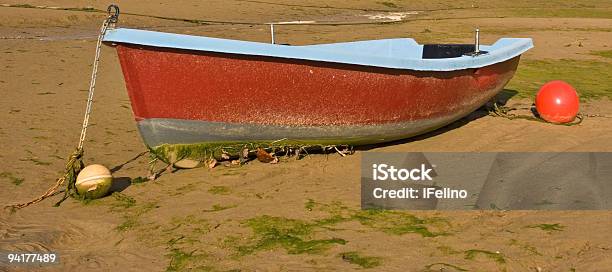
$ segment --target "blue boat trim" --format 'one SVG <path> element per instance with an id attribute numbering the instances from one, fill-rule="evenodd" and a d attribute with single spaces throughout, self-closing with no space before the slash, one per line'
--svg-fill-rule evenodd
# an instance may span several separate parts
<path id="1" fill-rule="evenodd" d="M 301 46 L 292 46 L 225 39 L 122 28 L 107 31 L 104 42 L 133 44 L 147 46 L 235 54 L 263 56 L 349 64 L 398 69 L 405 69 L 421 71 L 450 71 L 483 67 L 508 60 L 520 55 L 533 47 L 532 39 L 528 38 L 504 38 L 500 39 L 492 45 L 481 45 L 480 49 L 489 53 L 477 56 L 463 56 L 455 58 L 439 59 L 422 59 L 423 45 L 417 44 L 414 40 L 409 38 L 387 39 Z"/>

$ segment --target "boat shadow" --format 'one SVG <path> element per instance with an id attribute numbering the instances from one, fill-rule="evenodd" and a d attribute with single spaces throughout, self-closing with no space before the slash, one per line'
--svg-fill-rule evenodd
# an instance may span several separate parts
<path id="1" fill-rule="evenodd" d="M 149 152 L 150 151 L 144 151 L 140 153 L 134 156 L 134 157 L 130 159 L 125 162 L 113 167 L 110 170 L 111 173 L 114 173 L 118 171 L 124 167 L 126 165 L 134 161 L 135 161 Z"/>
<path id="2" fill-rule="evenodd" d="M 467 116 L 445 126 L 429 132 L 409 138 L 383 143 L 359 146 L 355 147 L 355 150 L 363 151 L 396 145 L 405 144 L 422 140 L 442 134 L 461 127 L 473 121 L 489 115 L 489 109 L 492 103 L 497 103 L 497 105 L 502 106 L 506 105 L 508 101 L 518 93 L 518 91 L 510 89 L 503 89 L 500 93 L 484 105 Z"/>
<path id="3" fill-rule="evenodd" d="M 109 190 L 109 194 L 111 194 L 115 192 L 121 192 L 127 188 L 132 184 L 132 178 L 128 177 L 115 177 L 117 178 L 113 178 L 110 189 Z"/>
<path id="4" fill-rule="evenodd" d="M 123 176 L 121 177 L 114 177 L 111 186 L 109 190 L 109 194 L 116 192 L 121 192 L 129 187 L 134 183 L 132 178 Z M 122 169 L 124 166 L 137 160 L 149 152 L 150 151 L 144 151 L 137 154 L 133 157 L 122 163 L 111 168 L 110 170 L 111 174 L 112 174 Z"/>

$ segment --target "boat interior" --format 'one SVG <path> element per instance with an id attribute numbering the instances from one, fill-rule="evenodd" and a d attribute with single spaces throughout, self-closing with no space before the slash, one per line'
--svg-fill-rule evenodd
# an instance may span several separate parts
<path id="1" fill-rule="evenodd" d="M 334 51 L 339 53 L 344 52 L 358 52 L 362 54 L 374 55 L 392 57 L 411 59 L 437 59 L 458 58 L 475 52 L 476 46 L 472 44 L 419 44 L 414 40 L 410 38 L 401 38 L 397 39 L 390 39 L 350 42 L 312 45 L 302 46 L 314 49 L 318 49 L 328 51 Z M 485 48 L 489 49 L 490 46 L 482 45 L 481 49 Z"/>
<path id="2" fill-rule="evenodd" d="M 475 52 L 476 48 L 474 44 L 423 44 L 422 57 L 424 59 L 435 59 L 454 58 L 458 57 Z"/>

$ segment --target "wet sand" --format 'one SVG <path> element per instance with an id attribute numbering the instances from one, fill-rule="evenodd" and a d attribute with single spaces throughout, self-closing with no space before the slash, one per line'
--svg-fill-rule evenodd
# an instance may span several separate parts
<path id="1" fill-rule="evenodd" d="M 557 126 L 524 120 L 497 119 L 478 112 L 443 129 L 416 138 L 359 151 L 345 158 L 335 154 L 309 156 L 301 160 L 285 159 L 275 166 L 255 161 L 238 168 L 193 169 L 163 174 L 157 181 L 130 185 L 129 179 L 146 175 L 148 155 L 138 155 L 147 150 L 138 135 L 114 48 L 103 47 L 91 125 L 85 146 L 85 163 L 100 163 L 112 169 L 125 198 L 111 196 L 84 204 L 70 199 L 59 208 L 51 207 L 58 197 L 14 213 L 3 211 L 0 215 L 0 252 L 51 251 L 60 253 L 61 264 L 40 269 L 63 271 L 81 269 L 104 270 L 189 270 L 230 271 L 347 270 L 363 268 L 341 254 L 352 251 L 379 261 L 375 269 L 395 271 L 461 271 L 572 271 L 612 271 L 612 213 L 608 211 L 500 211 L 414 212 L 386 215 L 387 224 L 404 224 L 408 213 L 426 221 L 418 226 L 450 233 L 433 237 L 411 232 L 399 233 L 372 221 L 359 220 L 359 163 L 363 152 L 444 151 L 612 151 L 612 101 L 606 98 L 583 101 L 581 111 L 589 115 L 580 126 Z M 333 1 L 286 1 L 271 3 L 260 1 L 211 1 L 205 5 L 196 1 L 154 3 L 127 0 L 119 3 L 124 12 L 181 18 L 258 23 L 274 21 L 369 21 L 368 16 L 393 12 L 421 11 L 403 23 L 330 26 L 280 26 L 275 30 L 278 43 L 302 44 L 412 36 L 420 42 L 470 42 L 474 25 L 484 29 L 483 42 L 487 44 L 503 36 L 533 36 L 537 48 L 524 55 L 523 60 L 573 60 L 612 63 L 610 59 L 592 55 L 591 51 L 610 50 L 612 18 L 608 17 L 612 5 L 595 1 L 584 4 L 592 16 L 588 19 L 564 10 L 580 9 L 569 1 L 557 3 L 563 10 L 561 18 L 526 16 L 532 11 L 547 8 L 546 1 L 494 1 L 473 6 L 473 1 L 456 1 L 450 6 L 442 2 Z M 104 13 L 33 8 L 0 7 L 0 89 L 2 93 L 0 137 L 3 151 L 0 155 L 0 204 L 27 201 L 52 185 L 78 140 L 93 57 L 96 33 Z M 266 42 L 270 39 L 267 25 L 223 24 L 199 25 L 187 22 L 121 14 L 120 26 Z M 300 241 L 341 239 L 318 252 L 293 253 L 293 244 L 274 243 L 251 250 L 244 250 L 264 240 L 255 219 L 270 220 L 267 230 L 296 225 L 296 219 L 308 230 L 294 235 Z M 84 8 L 91 4 L 87 1 L 31 1 L 32 6 Z M 531 100 L 516 96 L 508 104 L 525 108 Z M 322 224 L 316 220 L 344 217 L 333 224 Z M 11 271 L 29 270 L 25 267 L 9 267 Z M 432 218 L 444 218 L 442 225 Z M 5 4 L 24 4 L 15 0 Z M 93 8 L 106 9 L 97 3 Z"/>

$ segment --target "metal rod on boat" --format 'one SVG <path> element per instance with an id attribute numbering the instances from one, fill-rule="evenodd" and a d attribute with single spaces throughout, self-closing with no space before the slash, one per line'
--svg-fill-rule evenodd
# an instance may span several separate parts
<path id="1" fill-rule="evenodd" d="M 479 40 L 479 28 L 476 28 L 475 35 L 475 53 L 478 54 L 480 53 L 479 46 L 480 45 Z"/>
<path id="2" fill-rule="evenodd" d="M 274 31 L 274 24 L 272 23 L 270 23 L 271 40 L 271 43 L 274 44 L 275 44 Z"/>

